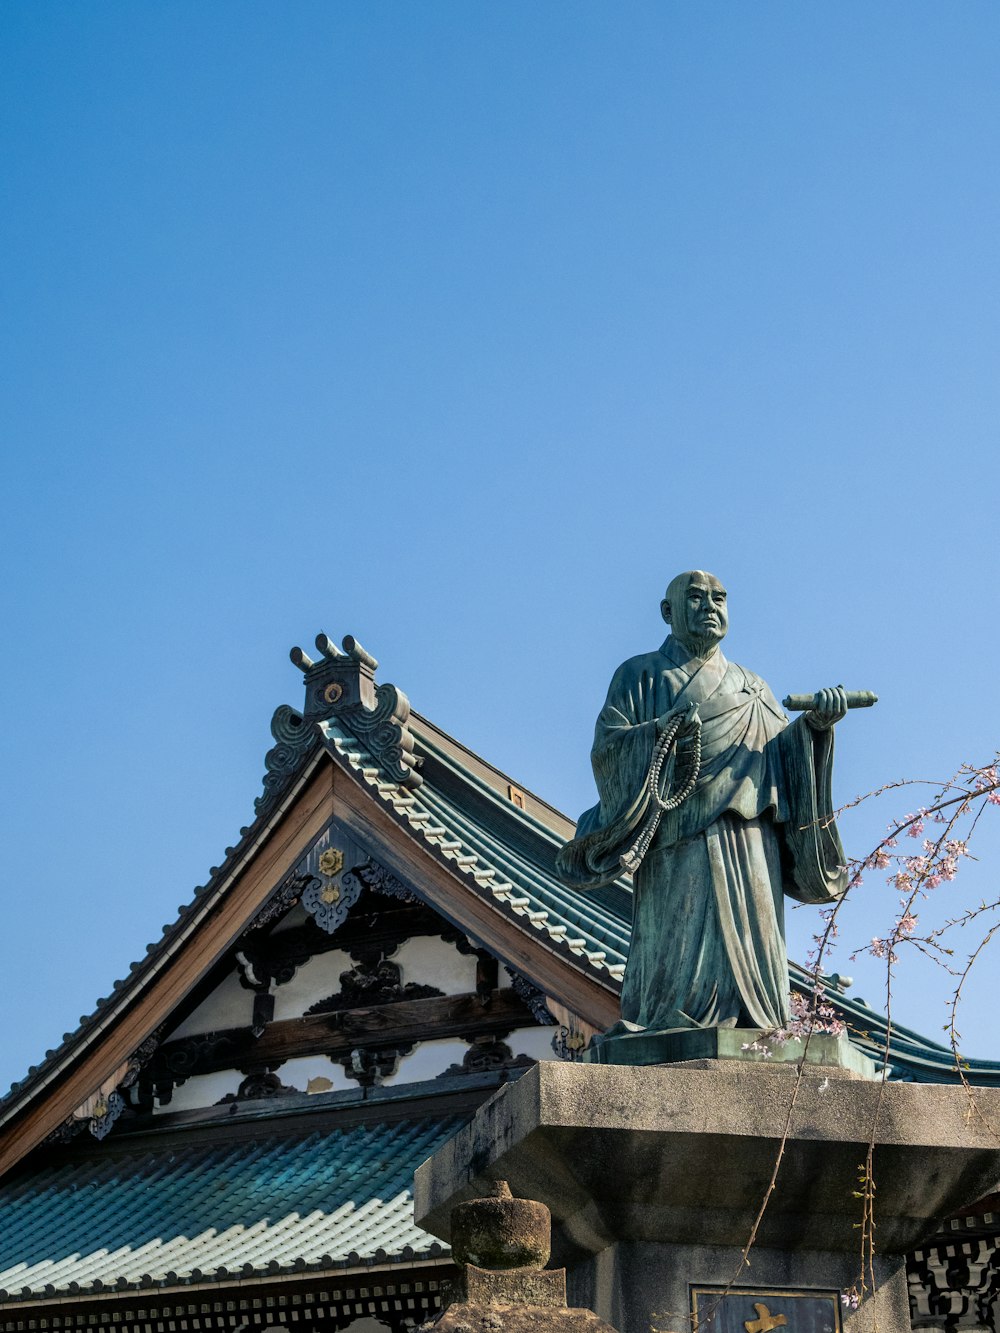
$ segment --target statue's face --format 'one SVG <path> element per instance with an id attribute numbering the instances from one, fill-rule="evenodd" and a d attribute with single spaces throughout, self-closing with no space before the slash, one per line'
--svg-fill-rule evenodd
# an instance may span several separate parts
<path id="1" fill-rule="evenodd" d="M 725 588 L 716 577 L 703 571 L 689 571 L 671 581 L 662 605 L 664 617 L 671 625 L 673 634 L 688 650 L 702 656 L 716 647 L 724 637 L 728 629 L 727 596 Z"/>

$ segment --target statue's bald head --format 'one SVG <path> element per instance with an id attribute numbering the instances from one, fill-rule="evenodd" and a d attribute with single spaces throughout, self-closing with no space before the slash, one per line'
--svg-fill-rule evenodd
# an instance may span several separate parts
<path id="1" fill-rule="evenodd" d="M 680 574 L 670 581 L 661 604 L 662 617 L 671 627 L 673 635 L 693 654 L 703 656 L 714 650 L 725 636 L 728 628 L 728 620 L 725 588 L 717 577 L 705 571 L 691 570 Z"/>

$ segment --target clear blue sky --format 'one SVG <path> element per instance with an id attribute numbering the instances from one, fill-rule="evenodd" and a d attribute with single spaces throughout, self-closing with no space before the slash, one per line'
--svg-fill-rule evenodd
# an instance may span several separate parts
<path id="1" fill-rule="evenodd" d="M 7 1017 L 0 1080 L 21 1076 L 140 955 L 253 814 L 273 707 L 302 693 L 288 646 L 353 632 L 420 711 L 570 814 L 594 800 L 587 758 L 592 724 L 615 664 L 661 641 L 658 601 L 669 576 L 692 565 L 717 571 L 731 590 L 730 656 L 765 675 L 779 695 L 839 681 L 880 692 L 883 702 L 839 730 L 838 799 L 900 776 L 943 776 L 998 745 L 996 544 L 1000 399 L 1000 8 L 993 4 L 733 2 L 574 3 L 68 3 L 9 0 L 0 9 L 3 506 L 3 1002 Z M 895 1016 L 939 1036 L 945 987 L 909 961 L 901 976 Z M 989 956 L 963 1025 L 968 1053 L 999 1058 Z M 884 930 L 896 898 L 876 876 L 848 922 L 852 944 Z M 964 893 L 991 895 L 1000 876 L 1000 844 L 987 830 Z M 849 850 L 863 852 L 904 800 L 844 822 Z M 869 1001 L 879 1000 L 878 970 L 846 966 Z M 793 952 L 803 954 L 812 918 L 792 917 Z"/>

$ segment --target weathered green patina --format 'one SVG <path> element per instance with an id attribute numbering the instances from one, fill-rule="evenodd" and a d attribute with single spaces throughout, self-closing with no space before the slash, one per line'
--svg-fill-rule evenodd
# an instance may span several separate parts
<path id="1" fill-rule="evenodd" d="M 581 816 L 575 838 L 560 851 L 556 865 L 566 884 L 593 889 L 616 879 L 624 866 L 634 871 L 633 937 L 622 993 L 622 1022 L 612 1033 L 710 1027 L 784 1028 L 789 1019 L 789 983 L 783 924 L 783 894 L 814 905 L 834 902 L 846 888 L 845 856 L 831 812 L 832 727 L 848 710 L 842 687 L 819 691 L 815 707 L 790 724 L 765 681 L 725 658 L 719 648 L 728 626 L 725 588 L 712 574 L 691 570 L 672 580 L 660 609 L 672 632 L 659 649 L 630 659 L 617 669 L 597 723 L 591 758 L 601 802 Z M 677 736 L 658 783 L 649 781 L 650 768 L 671 733 Z M 671 790 L 685 796 L 674 808 L 656 794 Z"/>

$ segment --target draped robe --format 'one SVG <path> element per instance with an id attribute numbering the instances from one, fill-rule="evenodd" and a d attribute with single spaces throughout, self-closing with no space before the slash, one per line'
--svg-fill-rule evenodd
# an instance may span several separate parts
<path id="1" fill-rule="evenodd" d="M 716 652 L 706 660 L 694 658 L 671 636 L 658 651 L 630 659 L 617 670 L 597 724 L 591 758 L 601 802 L 581 816 L 574 839 L 559 852 L 556 865 L 564 881 L 581 889 L 601 887 L 623 874 L 619 859 L 644 825 L 651 806 L 646 780 L 657 736 L 656 719 L 674 707 L 697 702 L 702 720 L 701 772 L 691 796 L 676 810 L 664 814 L 650 848 L 634 876 L 632 943 L 623 985 L 621 1008 L 624 1030 L 740 1025 L 772 1030 L 788 1023 L 788 968 L 784 942 L 783 893 L 805 903 L 827 904 L 842 895 L 847 883 L 842 845 L 831 815 L 832 730 L 816 731 L 801 717 L 790 725 L 764 680 Z M 680 741 L 674 763 L 682 772 L 689 738 Z"/>

